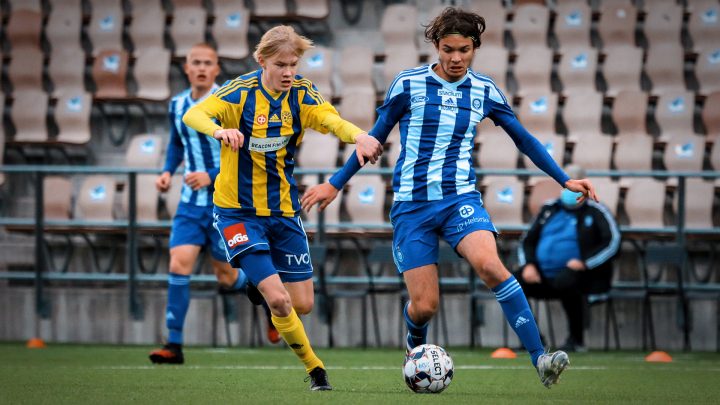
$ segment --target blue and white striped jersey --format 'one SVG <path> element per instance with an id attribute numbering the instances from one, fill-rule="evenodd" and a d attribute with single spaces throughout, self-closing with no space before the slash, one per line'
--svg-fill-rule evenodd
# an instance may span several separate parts
<path id="1" fill-rule="evenodd" d="M 469 69 L 463 79 L 450 83 L 439 77 L 432 69 L 432 64 L 401 72 L 391 85 L 383 105 L 378 110 L 378 118 L 370 134 L 383 143 L 394 126 L 399 122 L 401 151 L 393 174 L 394 201 L 433 201 L 474 191 L 476 179 L 471 155 L 477 124 L 486 117 L 492 119 L 496 125 L 501 125 L 521 151 L 530 157 L 535 164 L 563 186 L 569 178 L 548 154 L 543 145 L 520 124 L 506 98 L 490 78 L 476 73 Z M 330 178 L 329 182 L 339 190 L 360 167 L 354 152 L 344 166 Z"/>
<path id="2" fill-rule="evenodd" d="M 398 75 L 388 91 L 384 104 L 378 111 L 388 131 L 399 121 L 402 149 L 395 168 L 393 185 L 396 201 L 428 201 L 441 199 L 445 196 L 468 193 L 475 190 L 475 178 L 471 153 L 477 125 L 484 117 L 497 115 L 496 111 L 501 110 L 512 115 L 512 110 L 504 96 L 491 79 L 468 70 L 465 79 L 450 83 L 439 77 L 429 65 L 405 71 Z"/>
<path id="3" fill-rule="evenodd" d="M 184 160 L 184 175 L 193 172 L 206 172 L 210 175 L 211 185 L 202 189 L 195 191 L 187 184 L 183 183 L 180 202 L 204 207 L 212 206 L 213 184 L 219 171 L 220 161 L 220 142 L 187 126 L 182 122 L 182 118 L 187 110 L 217 90 L 220 86 L 214 85 L 211 91 L 201 99 L 193 100 L 191 96 L 191 88 L 186 90 L 173 97 L 169 105 L 170 135 L 165 165 L 163 170 L 173 174 Z"/>

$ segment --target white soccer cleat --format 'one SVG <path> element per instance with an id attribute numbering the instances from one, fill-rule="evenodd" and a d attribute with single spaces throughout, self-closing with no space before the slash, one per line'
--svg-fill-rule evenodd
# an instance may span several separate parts
<path id="1" fill-rule="evenodd" d="M 555 352 L 542 354 L 538 359 L 536 368 L 537 368 L 539 376 L 543 385 L 547 388 L 551 388 L 551 386 L 559 381 L 560 375 L 570 364 L 568 355 L 563 351 L 557 351 Z"/>

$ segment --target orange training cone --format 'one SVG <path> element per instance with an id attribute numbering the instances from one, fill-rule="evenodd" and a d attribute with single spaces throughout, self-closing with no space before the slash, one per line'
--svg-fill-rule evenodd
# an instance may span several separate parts
<path id="1" fill-rule="evenodd" d="M 514 351 L 508 348 L 502 347 L 501 347 L 492 352 L 491 357 L 491 358 L 500 359 L 514 359 L 518 356 L 517 355 Z"/>
<path id="2" fill-rule="evenodd" d="M 647 362 L 651 362 L 666 363 L 672 362 L 672 357 L 667 353 L 663 351 L 653 351 L 645 357 L 645 361 Z"/>
<path id="3" fill-rule="evenodd" d="M 41 338 L 32 338 L 27 341 L 26 346 L 27 348 L 34 349 L 39 349 L 46 348 L 46 344 L 44 342 Z"/>

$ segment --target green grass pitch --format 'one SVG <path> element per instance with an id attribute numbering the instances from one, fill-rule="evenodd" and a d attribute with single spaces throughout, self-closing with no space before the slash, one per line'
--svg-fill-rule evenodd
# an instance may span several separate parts
<path id="1" fill-rule="evenodd" d="M 22 343 L 0 343 L 0 404 L 148 403 L 218 404 L 223 403 L 254 404 L 374 404 L 429 403 L 465 404 L 546 403 L 646 403 L 654 404 L 681 403 L 685 404 L 720 403 L 720 353 L 673 353 L 673 363 L 645 363 L 641 352 L 595 352 L 571 355 L 571 368 L 564 373 L 560 384 L 549 390 L 543 387 L 525 355 L 521 353 L 516 360 L 491 360 L 489 351 L 450 348 L 449 352 L 455 361 L 455 379 L 445 392 L 435 395 L 415 395 L 405 387 L 401 374 L 403 351 L 384 349 L 322 349 L 316 350 L 326 364 L 334 391 L 310 393 L 303 368 L 289 349 L 280 347 L 256 349 L 240 348 L 217 349 L 207 348 L 189 348 L 185 350 L 186 364 L 181 366 L 154 366 L 146 359 L 151 347 L 135 346 L 88 346 L 51 344 L 47 349 L 26 349 Z"/>

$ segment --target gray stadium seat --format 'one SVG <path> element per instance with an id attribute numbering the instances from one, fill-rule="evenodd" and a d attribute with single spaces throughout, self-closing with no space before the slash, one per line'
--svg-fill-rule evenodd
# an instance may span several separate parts
<path id="1" fill-rule="evenodd" d="M 102 221 L 110 221 L 114 220 L 113 208 L 115 197 L 115 181 L 112 177 L 104 175 L 89 175 L 83 181 L 80 190 L 77 196 L 75 211 L 75 218 L 87 220 Z"/>
<path id="2" fill-rule="evenodd" d="M 64 92 L 59 98 L 56 105 L 54 114 L 58 129 L 57 141 L 60 142 L 76 144 L 85 144 L 89 142 L 91 138 L 90 125 L 90 118 L 92 106 L 92 98 L 90 94 L 83 91 L 78 93 Z"/>
<path id="3" fill-rule="evenodd" d="M 555 10 L 556 16 L 554 29 L 555 35 L 558 41 L 558 49 L 561 54 L 566 55 L 566 49 L 587 48 L 591 47 L 590 37 L 592 17 L 592 12 L 586 1 L 582 0 L 575 0 L 558 4 Z"/>
<path id="4" fill-rule="evenodd" d="M 115 2 L 99 0 L 90 0 L 92 11 L 90 21 L 87 27 L 87 33 L 92 45 L 92 52 L 94 56 L 98 56 L 100 52 L 105 49 L 123 49 L 123 45 L 122 38 L 124 26 L 124 15 L 122 6 L 119 2 Z"/>
<path id="5" fill-rule="evenodd" d="M 216 6 L 214 13 L 215 15 L 215 21 L 212 27 L 212 33 L 217 45 L 217 52 L 219 57 L 234 59 L 241 59 L 249 55 L 248 33 L 250 22 L 250 12 L 246 9 L 242 3 L 224 5 L 221 7 Z"/>

